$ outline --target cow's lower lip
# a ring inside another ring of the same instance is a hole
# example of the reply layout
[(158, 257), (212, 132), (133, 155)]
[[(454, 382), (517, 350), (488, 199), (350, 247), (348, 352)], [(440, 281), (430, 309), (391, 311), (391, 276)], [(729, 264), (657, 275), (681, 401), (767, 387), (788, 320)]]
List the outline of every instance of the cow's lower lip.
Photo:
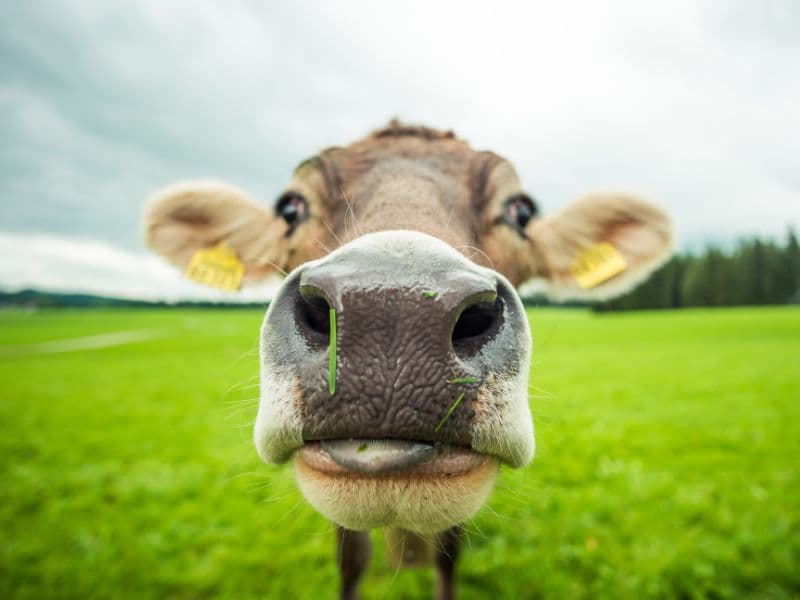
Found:
[(375, 477), (398, 476), (438, 476), (442, 477), (461, 475), (473, 470), (491, 458), (467, 448), (447, 445), (439, 445), (402, 441), (366, 439), (354, 439), (352, 440), (308, 441), (297, 452), (298, 458), (311, 468), (328, 475)]

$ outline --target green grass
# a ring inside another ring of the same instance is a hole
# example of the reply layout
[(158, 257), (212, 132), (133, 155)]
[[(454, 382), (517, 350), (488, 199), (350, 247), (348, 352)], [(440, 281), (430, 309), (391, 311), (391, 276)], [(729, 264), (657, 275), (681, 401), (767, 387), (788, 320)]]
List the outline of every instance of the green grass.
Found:
[(448, 383), (453, 384), (470, 384), (477, 383), (479, 379), (472, 377), (462, 377), (451, 380), (449, 380)]
[[(538, 456), (530, 468), (504, 471), (487, 507), (471, 522), (458, 576), (461, 598), (800, 598), (800, 308), (772, 308), (598, 315), (579, 311), (533, 310), (530, 314), (535, 341), (531, 401), (536, 420)], [(333, 598), (337, 587), (332, 526), (306, 505), (293, 484), (291, 468), (260, 465), (252, 445), (250, 428), (256, 411), (259, 311), (119, 310), (0, 313), (0, 580), (1, 598)], [(364, 585), (365, 598), (430, 597), (431, 570), (393, 572), (378, 547)], [(103, 349), (41, 354), (40, 342), (140, 329), (153, 330), (158, 338)]]
[(329, 359), (328, 380), (329, 392), (332, 397), (335, 393), (337, 361), (337, 340), (336, 317), (335, 309), (331, 308), (329, 310)]
[(462, 392), (456, 399), (452, 404), (447, 411), (444, 416), (434, 430), (434, 432), (438, 432), (442, 427), (447, 420), (452, 414), (453, 412), (463, 399), (465, 394)]

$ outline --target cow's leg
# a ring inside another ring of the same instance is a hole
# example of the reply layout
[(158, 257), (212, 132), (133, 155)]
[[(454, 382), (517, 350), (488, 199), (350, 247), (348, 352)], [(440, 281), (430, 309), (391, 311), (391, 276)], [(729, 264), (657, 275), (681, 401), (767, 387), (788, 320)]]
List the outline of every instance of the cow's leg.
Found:
[(460, 524), (441, 533), (436, 540), (435, 559), (435, 564), (437, 573), (436, 596), (437, 600), (453, 600), (455, 594), (454, 589), (455, 585), (454, 578), (455, 565), (459, 554), (461, 538), (463, 534), (463, 529)]
[(337, 562), (341, 576), (341, 600), (356, 600), (358, 596), (358, 583), (369, 562), (371, 551), (371, 544), (368, 532), (350, 530), (337, 526)]

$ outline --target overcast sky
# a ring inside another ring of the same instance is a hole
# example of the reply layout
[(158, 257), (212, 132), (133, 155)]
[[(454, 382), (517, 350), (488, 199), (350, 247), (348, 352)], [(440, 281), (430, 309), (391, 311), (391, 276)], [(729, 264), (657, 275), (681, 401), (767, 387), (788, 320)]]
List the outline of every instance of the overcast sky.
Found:
[(726, 242), (747, 234), (784, 236), (787, 225), (800, 226), (800, 2), (492, 2), (182, 2), (79, 2), (5, 2), (0, 5), (0, 245), (0, 288), (32, 286), (151, 297), (205, 297), (206, 290), (185, 282), (141, 246), (138, 222), (144, 200), (159, 185), (194, 177), (226, 179), (270, 204), (300, 160), (327, 146), (349, 142), (394, 117), (453, 130), (475, 147), (491, 149), (510, 159), (545, 211), (552, 210), (587, 191), (606, 188), (633, 190), (663, 203), (673, 216), (682, 247), (698, 247), (706, 241)]

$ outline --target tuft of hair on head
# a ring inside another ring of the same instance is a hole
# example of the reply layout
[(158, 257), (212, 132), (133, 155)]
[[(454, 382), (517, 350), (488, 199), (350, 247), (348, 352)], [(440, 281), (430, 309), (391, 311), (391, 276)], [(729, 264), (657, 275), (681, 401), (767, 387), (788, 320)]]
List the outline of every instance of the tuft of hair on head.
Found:
[(404, 124), (395, 117), (383, 128), (373, 131), (370, 137), (376, 138), (393, 137), (419, 137), (428, 140), (435, 140), (456, 139), (455, 133), (451, 130), (439, 130), (420, 125)]

